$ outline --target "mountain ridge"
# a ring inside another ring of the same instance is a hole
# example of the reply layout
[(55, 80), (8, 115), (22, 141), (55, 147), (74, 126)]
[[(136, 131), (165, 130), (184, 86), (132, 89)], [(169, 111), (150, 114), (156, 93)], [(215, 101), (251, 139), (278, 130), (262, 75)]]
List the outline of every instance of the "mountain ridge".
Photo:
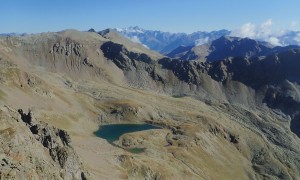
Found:
[[(87, 178), (138, 179), (175, 179), (179, 177), (191, 179), (233, 179), (263, 179), (267, 178), (282, 179), (297, 179), (300, 173), (299, 104), (300, 49), (288, 49), (281, 52), (276, 52), (261, 58), (232, 57), (212, 62), (186, 61), (164, 57), (152, 57), (152, 53), (140, 44), (134, 43), (109, 31), (103, 34), (68, 30), (55, 33), (46, 33), (21, 37), (0, 37), (0, 105), (4, 107), (8, 104), (13, 109), (30, 109), (36, 119), (58, 128), (69, 134), (75, 151), (82, 165), (82, 171)], [(120, 148), (111, 145), (103, 139), (93, 136), (101, 125), (114, 123), (149, 123), (164, 127), (160, 129), (124, 134), (116, 143)], [(30, 131), (30, 127), (35, 133), (33, 126), (19, 123), (23, 116), (30, 114), (18, 113), (11, 117), (6, 107), (2, 112), (8, 119), (1, 119), (0, 128), (0, 139), (12, 138), (18, 142), (22, 142), (22, 128), (26, 128), (26, 136)], [(34, 171), (46, 159), (52, 162), (50, 155), (45, 153), (45, 157), (37, 159), (30, 164)], [(0, 146), (6, 152), (18, 152), (15, 146)], [(127, 151), (132, 148), (144, 148), (144, 152), (138, 155)], [(16, 154), (5, 153), (4, 158), (21, 161)], [(57, 163), (51, 172), (57, 175), (62, 168)], [(15, 169), (15, 172), (26, 178), (31, 174)], [(43, 152), (43, 146), (39, 144), (36, 152)], [(4, 161), (0, 168), (11, 168)], [(24, 151), (25, 155), (30, 156), (30, 152)], [(16, 121), (11, 121), (15, 115)], [(36, 157), (43, 157), (37, 153)], [(221, 170), (216, 173), (216, 168)], [(35, 137), (31, 135), (25, 138)], [(29, 144), (23, 144), (26, 148)], [(5, 171), (6, 175), (11, 171)]]
[[(146, 30), (137, 26), (126, 28), (117, 28), (116, 30), (122, 34), (130, 39), (134, 38), (134, 39), (147, 46), (151, 49), (162, 53), (163, 54), (167, 54), (178, 47), (182, 45), (187, 46), (204, 44), (214, 40), (222, 36), (230, 36), (232, 31), (223, 29), (216, 31), (216, 30), (208, 32), (204, 31), (199, 31), (191, 33), (174, 33), (166, 32), (155, 30)], [(299, 37), (300, 31), (294, 31), (290, 30), (275, 36), (283, 46), (292, 45), (300, 45)], [(156, 38), (157, 34), (165, 38)], [(260, 41), (267, 41), (260, 39), (254, 39)]]
[(244, 38), (225, 36), (223, 36), (209, 43), (199, 46), (192, 46), (184, 48), (178, 48), (173, 51), (166, 56), (173, 58), (178, 58), (182, 60), (193, 60), (208, 61), (210, 62), (224, 59), (232, 57), (243, 57), (250, 58), (270, 55), (270, 54), (287, 50), (295, 48), (299, 48), (299, 46), (291, 45), (283, 47), (279, 46), (274, 46), (269, 43), (255, 40), (248, 38)]
[(189, 34), (183, 33), (174, 33), (166, 32), (155, 30), (145, 30), (136, 26), (135, 27), (122, 29), (115, 29), (126, 37), (132, 38), (134, 37), (138, 38), (141, 43), (146, 45), (151, 49), (159, 52), (163, 54), (165, 54), (169, 52), (177, 47), (181, 45), (193, 45), (197, 43), (204, 43), (200, 41), (209, 41), (209, 40), (217, 38), (221, 36), (229, 34), (229, 31), (225, 30), (213, 31), (209, 32), (201, 31), (194, 32)]

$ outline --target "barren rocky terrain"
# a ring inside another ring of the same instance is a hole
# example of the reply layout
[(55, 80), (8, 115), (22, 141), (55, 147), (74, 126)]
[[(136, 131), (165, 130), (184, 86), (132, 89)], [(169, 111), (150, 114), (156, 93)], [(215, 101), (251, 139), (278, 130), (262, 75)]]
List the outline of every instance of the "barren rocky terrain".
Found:
[[(232, 57), (211, 63), (206, 62), (173, 60), (151, 51), (124, 38), (111, 30), (104, 31), (100, 34), (93, 32), (80, 32), (73, 29), (60, 32), (30, 35), (19, 37), (0, 37), (0, 162), (0, 179), (223, 179), (300, 179), (300, 121), (299, 117), (300, 99), (299, 79), (300, 75), (300, 50), (296, 48), (274, 53), (263, 58), (254, 58)], [(100, 125), (111, 123), (146, 123), (158, 125), (163, 128), (125, 134), (113, 145), (94, 135)], [(125, 151), (129, 148), (145, 148), (144, 152), (138, 154)]]

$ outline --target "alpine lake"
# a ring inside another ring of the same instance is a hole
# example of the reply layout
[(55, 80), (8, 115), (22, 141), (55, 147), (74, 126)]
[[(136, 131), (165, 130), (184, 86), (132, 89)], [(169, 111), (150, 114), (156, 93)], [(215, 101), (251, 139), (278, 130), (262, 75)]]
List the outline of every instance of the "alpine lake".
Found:
[[(123, 134), (135, 132), (148, 130), (155, 129), (161, 129), (160, 127), (149, 124), (110, 124), (106, 125), (101, 125), (99, 129), (94, 134), (98, 137), (105, 139), (106, 139), (106, 141), (115, 146), (114, 141), (117, 141)], [(130, 149), (124, 149), (127, 151), (137, 154), (141, 153), (145, 151), (145, 148), (132, 148)]]

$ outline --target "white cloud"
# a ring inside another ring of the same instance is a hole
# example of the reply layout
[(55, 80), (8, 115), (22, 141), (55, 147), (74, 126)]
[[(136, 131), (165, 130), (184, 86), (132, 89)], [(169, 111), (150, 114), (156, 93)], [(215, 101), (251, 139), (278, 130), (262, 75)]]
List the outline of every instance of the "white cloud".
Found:
[(275, 46), (282, 46), (282, 44), (281, 44), (279, 39), (277, 37), (271, 36), (273, 37), (269, 37), (269, 39), (265, 40)]
[(204, 37), (206, 38), (197, 39), (195, 42), (195, 44), (196, 46), (200, 46), (201, 45), (209, 42), (209, 37)]
[(256, 25), (252, 23), (247, 23), (236, 29), (231, 32), (230, 36), (240, 37), (244, 38), (247, 37), (253, 39), (255, 39), (268, 42), (276, 46), (281, 46), (283, 45), (280, 41), (278, 37), (279, 36), (285, 33), (285, 31), (281, 30), (274, 31), (273, 28), (273, 23), (272, 19), (268, 19), (268, 20), (264, 22), (260, 25)]
[(131, 37), (126, 37), (129, 38), (132, 42), (137, 43), (143, 45), (144, 47), (149, 49), (149, 47), (141, 42), (137, 36), (133, 36)]
[(262, 39), (266, 38), (272, 34), (271, 30), (273, 23), (271, 19), (268, 19), (266, 22), (262, 23), (258, 29), (257, 30), (257, 36), (258, 38), (262, 38)]
[(142, 44), (138, 37), (137, 36), (133, 36), (128, 38), (133, 42), (137, 43)]
[(247, 23), (247, 24), (242, 25), (240, 28), (236, 29), (231, 32), (230, 36), (242, 37), (245, 38), (245, 37), (254, 38), (256, 35), (256, 27), (255, 25), (251, 23)]
[(267, 21), (261, 24), (261, 29), (269, 29), (273, 24), (272, 19), (268, 19)]
[(294, 39), (299, 45), (300, 43), (300, 31)]

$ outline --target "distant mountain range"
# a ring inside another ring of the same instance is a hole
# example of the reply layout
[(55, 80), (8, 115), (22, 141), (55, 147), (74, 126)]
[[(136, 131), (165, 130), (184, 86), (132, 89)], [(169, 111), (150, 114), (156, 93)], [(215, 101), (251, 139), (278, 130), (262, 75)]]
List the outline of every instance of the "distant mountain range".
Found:
[(210, 62), (225, 59), (231, 57), (241, 57), (248, 58), (260, 56), (266, 56), (275, 53), (277, 53), (288, 50), (288, 49), (299, 48), (299, 47), (295, 45), (291, 45), (283, 47), (277, 46), (276, 47), (269, 43), (255, 40), (247, 38), (241, 38), (235, 37), (224, 36), (205, 44), (198, 46), (180, 46), (168, 54), (166, 55), (172, 58), (177, 58), (183, 60), (193, 60), (208, 61)]
[(189, 46), (200, 45), (216, 39), (222, 36), (229, 35), (231, 31), (225, 30), (214, 31), (208, 32), (200, 31), (189, 34), (183, 33), (174, 33), (152, 30), (146, 30), (136, 26), (122, 29), (115, 29), (120, 33), (126, 37), (136, 42), (138, 42), (146, 46), (150, 49), (161, 53), (166, 54), (170, 52), (176, 48), (182, 45)]
[[(212, 31), (210, 32), (200, 31), (189, 34), (185, 33), (174, 33), (152, 30), (146, 30), (142, 28), (135, 26), (136, 27), (131, 27), (120, 29), (115, 29), (124, 36), (130, 39), (135, 42), (140, 43), (152, 50), (159, 52), (163, 54), (168, 54), (175, 49), (179, 47), (192, 46), (197, 46), (205, 44), (217, 39), (223, 36), (231, 36), (231, 31), (223, 29), (224, 30)], [(300, 31), (287, 31), (275, 37), (280, 41), (278, 42), (284, 46), (291, 45), (300, 45)], [(262, 40), (260, 39), (254, 39), (257, 40)]]
[[(133, 26), (125, 28), (118, 28), (112, 29), (118, 32), (122, 35), (128, 38), (132, 41), (143, 45), (151, 50), (158, 52), (165, 55), (169, 54), (174, 55), (174, 50), (177, 49), (176, 51), (183, 48), (198, 46), (209, 43), (223, 36), (231, 36), (233, 35), (231, 31), (225, 29), (208, 32), (204, 31), (199, 31), (188, 34), (189, 33), (175, 33), (167, 32), (156, 30), (147, 30), (137, 26)], [(300, 31), (287, 31), (281, 34), (273, 37), (275, 37), (278, 39), (278, 43), (284, 46), (293, 45), (300, 45)], [(26, 35), (26, 33), (2, 33), (0, 36), (22, 36)], [(191, 53), (186, 55), (190, 57), (183, 57), (183, 59), (194, 59)], [(95, 31), (93, 28), (88, 31)], [(262, 39), (254, 39), (260, 41)]]
[(29, 35), (27, 33), (0, 33), (0, 36), (22, 36)]
[[(124, 177), (128, 179), (234, 179), (282, 179), (286, 180), (299, 179), (300, 165), (300, 47), (287, 46), (281, 47), (264, 42), (247, 38), (238, 38), (227, 36), (216, 36), (203, 44), (195, 46), (195, 42), (189, 46), (179, 42), (171, 55), (177, 58), (166, 57), (126, 38), (115, 30), (109, 29), (98, 32), (90, 28), (89, 32), (70, 30), (29, 35), (24, 37), (16, 36), (12, 38), (0, 37), (0, 150), (1, 154), (0, 179), (101, 179), (116, 179)], [(162, 128), (123, 134), (113, 143), (97, 137), (95, 131), (100, 125), (99, 131), (105, 125), (133, 123), (152, 124)], [(206, 58), (206, 62), (179, 60), (184, 58), (193, 59), (198, 57)], [(143, 43), (141, 39), (134, 36), (133, 41)], [(135, 28), (136, 33), (143, 34), (144, 30)]]

